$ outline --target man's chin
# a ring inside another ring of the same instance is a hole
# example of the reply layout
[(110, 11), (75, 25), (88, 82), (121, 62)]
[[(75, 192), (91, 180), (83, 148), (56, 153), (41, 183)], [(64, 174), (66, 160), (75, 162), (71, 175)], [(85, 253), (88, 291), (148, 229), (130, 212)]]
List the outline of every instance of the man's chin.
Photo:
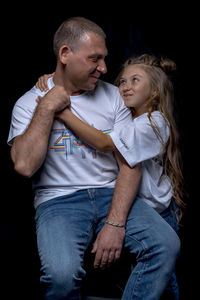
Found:
[(90, 90), (94, 90), (98, 84), (98, 79), (96, 82), (90, 83), (87, 87), (87, 88), (84, 89), (90, 91)]

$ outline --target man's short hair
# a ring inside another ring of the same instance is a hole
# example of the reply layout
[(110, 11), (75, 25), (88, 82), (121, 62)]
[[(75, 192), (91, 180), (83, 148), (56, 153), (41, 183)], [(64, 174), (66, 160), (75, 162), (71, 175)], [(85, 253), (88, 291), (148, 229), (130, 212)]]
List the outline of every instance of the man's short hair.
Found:
[(81, 17), (73, 17), (64, 21), (59, 27), (54, 36), (53, 45), (54, 52), (57, 58), (58, 58), (59, 53), (59, 49), (64, 45), (68, 45), (72, 51), (74, 51), (78, 49), (81, 39), (87, 32), (91, 32), (104, 38), (106, 38), (106, 35), (100, 26), (99, 26), (95, 23), (85, 18)]

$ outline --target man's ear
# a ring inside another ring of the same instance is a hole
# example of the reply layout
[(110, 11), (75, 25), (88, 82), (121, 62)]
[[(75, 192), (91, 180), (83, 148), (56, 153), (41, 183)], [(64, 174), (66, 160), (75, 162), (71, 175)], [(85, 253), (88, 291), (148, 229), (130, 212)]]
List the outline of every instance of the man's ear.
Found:
[(72, 53), (71, 48), (66, 45), (64, 45), (60, 48), (59, 53), (59, 58), (61, 62), (62, 63), (66, 65), (69, 57)]

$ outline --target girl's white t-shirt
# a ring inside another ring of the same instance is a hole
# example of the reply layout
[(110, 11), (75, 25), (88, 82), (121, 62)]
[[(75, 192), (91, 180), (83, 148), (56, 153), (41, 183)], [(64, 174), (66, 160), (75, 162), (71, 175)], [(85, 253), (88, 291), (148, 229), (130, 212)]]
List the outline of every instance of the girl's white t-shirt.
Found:
[(160, 163), (160, 155), (162, 155), (163, 143), (166, 143), (169, 137), (169, 128), (168, 124), (161, 113), (158, 111), (154, 111), (151, 115), (152, 121), (157, 127), (162, 138), (162, 141), (156, 134), (152, 127), (147, 113), (144, 114), (132, 120), (132, 123), (126, 127), (118, 129), (114, 129), (110, 134), (111, 137), (115, 145), (130, 166), (133, 167), (138, 163), (142, 163), (142, 178), (138, 194), (139, 197), (160, 213), (169, 206), (172, 196), (172, 187), (169, 178), (165, 175), (162, 176), (163, 168)]
[[(34, 204), (36, 208), (41, 203), (59, 196), (70, 194), (76, 191), (91, 188), (103, 188), (101, 187), (114, 188), (118, 172), (118, 166), (112, 152), (102, 153), (92, 148), (83, 142), (70, 130), (61, 122), (55, 119), (52, 128), (46, 158), (42, 166), (39, 170), (33, 177)], [(113, 130), (117, 130), (124, 127), (132, 122), (130, 110), (126, 108), (122, 99), (119, 94), (117, 87), (99, 80), (98, 84), (95, 90), (91, 91), (87, 91), (80, 95), (70, 97), (72, 112), (84, 121), (98, 129), (108, 134)], [(45, 94), (35, 87), (22, 96), (16, 103), (13, 110), (10, 130), (8, 140), (8, 144), (12, 145), (13, 138), (24, 133), (32, 118), (37, 105), (36, 98)], [(49, 90), (54, 86), (52, 78), (48, 80)]]

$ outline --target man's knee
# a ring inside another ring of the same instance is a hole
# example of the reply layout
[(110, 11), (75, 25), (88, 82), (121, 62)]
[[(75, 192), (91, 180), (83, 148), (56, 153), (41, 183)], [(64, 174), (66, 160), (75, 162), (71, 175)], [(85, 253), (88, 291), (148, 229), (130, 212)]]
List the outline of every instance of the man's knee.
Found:
[(131, 253), (135, 253), (138, 259), (147, 257), (147, 259), (152, 259), (156, 256), (160, 258), (157, 260), (161, 262), (169, 261), (169, 265), (174, 263), (179, 255), (180, 249), (180, 240), (177, 234), (165, 220), (157, 214), (157, 215), (153, 220), (143, 217), (135, 219), (133, 223), (130, 221), (127, 232), (125, 243), (125, 247), (127, 246), (130, 250)]
[(176, 233), (167, 223), (163, 222), (160, 226), (160, 230), (155, 233), (155, 235), (157, 252), (159, 263), (162, 267), (162, 268), (166, 270), (166, 273), (170, 273), (174, 268), (175, 264), (180, 252), (180, 246), (181, 248), (180, 240), (177, 234)]
[(58, 268), (53, 268), (55, 269), (48, 270), (48, 275), (46, 276), (42, 276), (40, 281), (47, 282), (44, 277), (48, 278), (48, 282), (47, 295), (46, 299), (64, 299), (71, 296), (75, 293), (79, 292), (80, 287), (81, 283), (82, 280), (85, 275), (85, 273), (84, 269), (80, 266), (71, 265), (67, 267), (63, 265)]

